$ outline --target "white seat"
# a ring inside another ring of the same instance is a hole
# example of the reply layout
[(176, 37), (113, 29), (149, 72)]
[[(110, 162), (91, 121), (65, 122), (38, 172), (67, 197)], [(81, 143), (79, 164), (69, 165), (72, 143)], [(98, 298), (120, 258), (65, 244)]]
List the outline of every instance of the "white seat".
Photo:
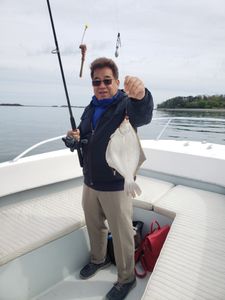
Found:
[(148, 210), (152, 210), (153, 208), (153, 204), (156, 202), (166, 194), (170, 189), (174, 187), (175, 186), (171, 183), (164, 181), (139, 175), (138, 174), (136, 181), (140, 187), (142, 191), (142, 194), (133, 199), (133, 205), (136, 207)]
[(45, 244), (49, 242), (65, 235), (85, 225), (83, 211), (81, 203), (82, 186), (72, 187), (62, 191), (52, 192), (48, 194), (37, 196), (31, 199), (29, 199), (0, 208), (0, 265), (4, 264), (11, 260)]
[[(38, 193), (39, 189), (22, 192), (18, 194), (14, 194), (12, 204), (4, 206), (0, 208), (0, 265), (4, 264), (11, 260), (28, 252), (44, 245), (49, 242), (61, 237), (85, 225), (84, 215), (81, 203), (82, 193), (82, 182), (76, 184), (71, 182), (68, 184), (58, 184), (41, 188), (42, 192)], [(173, 185), (169, 183), (154, 179), (146, 178), (142, 176), (138, 176), (137, 182), (139, 183), (143, 191), (142, 195), (134, 200), (134, 206), (141, 207), (147, 209), (151, 209), (153, 203), (165, 194)], [(5, 202), (7, 203), (8, 197)]]
[(222, 212), (224, 218), (225, 212), (225, 195), (220, 194), (206, 191), (198, 189), (186, 187), (181, 185), (178, 185), (172, 189), (163, 197), (155, 202), (154, 206), (154, 210), (157, 212), (168, 215), (180, 214), (190, 216), (197, 219), (204, 218), (208, 222), (215, 217), (217, 221)]
[(195, 299), (220, 300), (225, 299), (225, 224), (224, 220), (225, 212), (225, 195), (205, 191), (182, 186), (176, 186), (162, 198), (155, 203), (154, 210), (168, 216), (176, 216), (161, 252), (158, 260), (149, 281), (144, 294), (141, 300), (170, 300), (179, 299), (186, 300)]

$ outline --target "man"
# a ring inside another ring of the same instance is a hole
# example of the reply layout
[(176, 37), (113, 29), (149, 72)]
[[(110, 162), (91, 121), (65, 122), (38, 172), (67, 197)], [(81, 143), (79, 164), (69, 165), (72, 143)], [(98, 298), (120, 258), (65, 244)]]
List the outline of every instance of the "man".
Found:
[(150, 93), (144, 86), (143, 82), (137, 77), (126, 76), (124, 83), (124, 91), (119, 89), (119, 78), (117, 65), (110, 59), (106, 58), (101, 58), (94, 60), (90, 67), (94, 95), (91, 102), (86, 108), (81, 118), (81, 123), (76, 131), (70, 131), (66, 134), (78, 141), (82, 148), (83, 158), (83, 171), (84, 177), (83, 198), (82, 200), (86, 223), (90, 241), (91, 251), (91, 257), (90, 261), (80, 272), (81, 279), (88, 279), (98, 271), (108, 266), (111, 263), (106, 254), (108, 229), (104, 222), (107, 219), (113, 239), (115, 257), (118, 274), (118, 280), (105, 297), (109, 300), (122, 300), (136, 284), (136, 280), (134, 270), (134, 240), (132, 224), (132, 216), (133, 210), (131, 197), (124, 192), (124, 179), (121, 175), (110, 168), (107, 163), (105, 157), (106, 150), (110, 137), (119, 126), (127, 113), (131, 124), (134, 128), (141, 126), (150, 122), (152, 117), (153, 103), (152, 97)]

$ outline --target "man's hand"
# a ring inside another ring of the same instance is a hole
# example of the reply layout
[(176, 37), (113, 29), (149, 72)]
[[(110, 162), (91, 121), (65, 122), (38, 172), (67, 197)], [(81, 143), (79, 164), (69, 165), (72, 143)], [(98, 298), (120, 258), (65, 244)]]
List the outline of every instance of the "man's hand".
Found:
[(143, 99), (145, 95), (145, 89), (144, 84), (139, 78), (130, 76), (126, 76), (125, 78), (124, 85), (124, 89), (127, 94), (130, 98), (133, 98), (139, 100)]
[(72, 131), (74, 130), (71, 130), (67, 132), (67, 136), (69, 136), (73, 138), (77, 141), (79, 142), (80, 140), (80, 133), (79, 129), (75, 129), (77, 130)]

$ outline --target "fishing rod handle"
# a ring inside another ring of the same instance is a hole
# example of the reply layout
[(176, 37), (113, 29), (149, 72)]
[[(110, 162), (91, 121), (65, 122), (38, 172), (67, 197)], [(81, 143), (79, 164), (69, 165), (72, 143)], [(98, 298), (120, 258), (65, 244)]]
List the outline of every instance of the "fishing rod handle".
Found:
[[(79, 143), (78, 141), (76, 147), (79, 160), (80, 166), (83, 167), (83, 157), (80, 147)], [(75, 120), (73, 116), (71, 114), (70, 119), (72, 130), (76, 131), (75, 130), (77, 129), (76, 126)]]
[(83, 157), (80, 147), (79, 149), (79, 145), (78, 144), (77, 152), (79, 160), (80, 166), (81, 167), (83, 167)]
[(77, 129), (75, 120), (72, 114), (70, 116), (70, 121), (72, 130), (75, 131)]

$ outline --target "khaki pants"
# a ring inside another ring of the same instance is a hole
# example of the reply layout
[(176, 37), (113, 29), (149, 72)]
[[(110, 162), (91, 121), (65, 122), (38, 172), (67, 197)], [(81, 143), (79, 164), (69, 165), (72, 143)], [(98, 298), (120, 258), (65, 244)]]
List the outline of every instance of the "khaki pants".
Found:
[(121, 283), (131, 282), (134, 278), (134, 234), (132, 224), (133, 207), (131, 197), (127, 196), (124, 191), (115, 191), (111, 192), (97, 191), (90, 188), (84, 184), (83, 191), (83, 197), (82, 201), (91, 247), (91, 262), (96, 263), (100, 263), (104, 262), (106, 256), (108, 228), (105, 223), (106, 218), (113, 238), (114, 251), (118, 274), (118, 281)]

